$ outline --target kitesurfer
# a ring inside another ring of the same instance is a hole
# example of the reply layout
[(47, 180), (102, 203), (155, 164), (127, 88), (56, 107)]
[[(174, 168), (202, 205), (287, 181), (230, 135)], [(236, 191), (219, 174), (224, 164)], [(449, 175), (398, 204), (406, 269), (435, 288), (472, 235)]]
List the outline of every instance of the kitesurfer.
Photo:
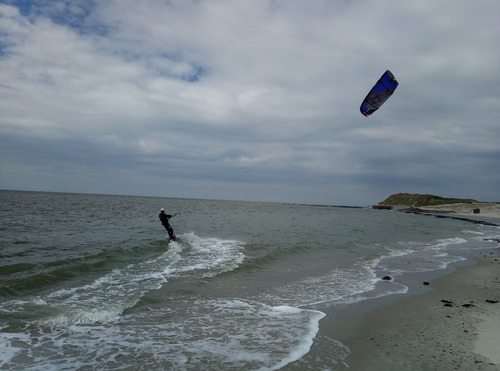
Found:
[(176, 241), (177, 239), (173, 231), (173, 229), (169, 223), (169, 219), (176, 215), (174, 214), (166, 214), (164, 208), (161, 208), (160, 215), (159, 213), (159, 218), (162, 224), (166, 229), (170, 238), (170, 241)]

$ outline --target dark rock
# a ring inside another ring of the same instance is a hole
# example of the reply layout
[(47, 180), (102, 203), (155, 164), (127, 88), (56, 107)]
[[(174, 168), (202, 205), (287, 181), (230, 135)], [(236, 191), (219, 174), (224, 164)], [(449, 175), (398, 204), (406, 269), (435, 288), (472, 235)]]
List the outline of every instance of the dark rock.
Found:
[(386, 205), (374, 205), (373, 204), (372, 209), (379, 210), (392, 210), (393, 208), (392, 206)]
[(393, 279), (389, 276), (385, 276), (381, 279), (386, 280), (391, 280)]
[(500, 243), (500, 239), (498, 238), (485, 238), (484, 241), (487, 241)]
[(407, 208), (398, 210), (398, 211), (406, 213), (417, 214), (425, 213), (425, 211), (421, 209), (413, 207), (409, 207), (411, 208)]
[(425, 281), (424, 280), (423, 285), (427, 285), (425, 286), (430, 285), (430, 283)]
[(442, 299), (441, 302), (444, 303), (444, 306), (450, 307), (454, 306), (452, 304), (454, 303), (450, 300)]
[(491, 304), (495, 304), (498, 303), (498, 300), (493, 300), (487, 299), (486, 302)]

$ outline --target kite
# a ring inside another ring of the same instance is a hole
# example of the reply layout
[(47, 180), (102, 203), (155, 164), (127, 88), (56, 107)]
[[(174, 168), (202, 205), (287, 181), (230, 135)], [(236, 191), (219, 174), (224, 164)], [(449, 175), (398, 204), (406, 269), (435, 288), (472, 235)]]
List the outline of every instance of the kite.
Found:
[(363, 115), (367, 117), (376, 111), (393, 93), (399, 84), (393, 75), (388, 69), (381, 77), (370, 91), (366, 97), (361, 105), (360, 110)]

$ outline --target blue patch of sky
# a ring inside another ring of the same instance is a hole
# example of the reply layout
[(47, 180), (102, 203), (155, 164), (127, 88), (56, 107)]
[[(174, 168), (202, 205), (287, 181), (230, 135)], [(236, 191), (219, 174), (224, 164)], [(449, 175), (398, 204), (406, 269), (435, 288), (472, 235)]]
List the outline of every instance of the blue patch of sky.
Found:
[(182, 79), (189, 82), (195, 82), (199, 81), (201, 77), (205, 74), (205, 69), (201, 66), (193, 66), (194, 68), (194, 73), (184, 76)]
[[(207, 72), (206, 68), (196, 63), (188, 61), (183, 56), (181, 50), (173, 53), (169, 53), (165, 52), (158, 55), (148, 55), (148, 56), (136, 54), (131, 56), (129, 53), (128, 58), (131, 60), (145, 59), (145, 63), (147, 67), (154, 70), (159, 76), (178, 79), (188, 82), (198, 82)], [(182, 74), (174, 72), (170, 69), (150, 63), (149, 57), (159, 57), (162, 59), (169, 60), (173, 62), (190, 64), (190, 71)], [(129, 52), (133, 49), (128, 49)]]
[(3, 3), (7, 5), (13, 6), (19, 9), (21, 15), (26, 16), (30, 15), (32, 11), (32, 7), (35, 5), (35, 1), (23, 0), (4, 0)]
[[(89, 16), (96, 7), (98, 3), (94, 0), (81, 1), (63, 0), (58, 1), (50, 0), (3, 0), (6, 4), (18, 8), (21, 14), (28, 19), (32, 20), (40, 16), (46, 17), (56, 24), (70, 27), (76, 32), (83, 34), (92, 34), (100, 36), (105, 36), (109, 34), (111, 30), (111, 26), (101, 23), (97, 23), (89, 20)], [(162, 76), (179, 79), (192, 83), (198, 82), (207, 72), (203, 66), (185, 60), (182, 51), (178, 51), (171, 53), (162, 53), (159, 57), (171, 60), (175, 62), (183, 62), (188, 63), (192, 66), (189, 72), (181, 74), (156, 66), (148, 66), (155, 68), (157, 73)], [(126, 50), (122, 50), (122, 57), (125, 60), (135, 61), (149, 57), (142, 54), (138, 54), (134, 55), (134, 49), (131, 45), (132, 41), (128, 40)], [(1, 40), (5, 38), (0, 36), (0, 56), (6, 55), (9, 45)]]
[(49, 0), (6, 0), (5, 3), (19, 9), (21, 15), (29, 19), (34, 19), (35, 17), (42, 16), (46, 17), (56, 24), (70, 27), (79, 33), (86, 34), (91, 34), (106, 35), (109, 31), (109, 27), (103, 24), (93, 24), (88, 23), (88, 17), (96, 7), (96, 1), (92, 0), (80, 1), (63, 0), (59, 1)]
[[(6, 55), (6, 49), (7, 49), (9, 45), (6, 43), (0, 41), (0, 57)], [(4, 39), (4, 34), (3, 36), (1, 32), (0, 34), (0, 40)]]
[(9, 55), (9, 48), (12, 46), (14, 46), (14, 43), (6, 41), (7, 40), (9, 35), (8, 32), (0, 32), (0, 58)]
[(192, 83), (198, 82), (205, 73), (205, 69), (201, 66), (191, 65), (192, 71), (189, 73), (182, 74), (178, 74), (168, 71), (164, 69), (156, 68), (156, 72), (161, 76), (176, 79), (180, 79), (180, 80)]

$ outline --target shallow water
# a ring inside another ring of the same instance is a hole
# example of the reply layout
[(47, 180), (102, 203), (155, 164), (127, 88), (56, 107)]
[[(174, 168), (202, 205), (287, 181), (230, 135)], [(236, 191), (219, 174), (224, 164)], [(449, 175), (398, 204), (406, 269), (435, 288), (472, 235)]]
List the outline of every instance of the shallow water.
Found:
[[(404, 277), (417, 272), (443, 271), (450, 265), (464, 260), (475, 251), (495, 247), (496, 243), (484, 239), (500, 237), (500, 228), (402, 213), (365, 209), (248, 202), (5, 191), (0, 191), (0, 345), (3, 350), (0, 359), (2, 369), (219, 369), (275, 369), (292, 366), (297, 359), (301, 368), (334, 368), (350, 352), (334, 335), (325, 335), (320, 329), (322, 320), (335, 321), (337, 312), (353, 309), (374, 298), (408, 292)], [(166, 243), (167, 234), (157, 218), (161, 207), (178, 215), (170, 220), (179, 242)], [(310, 348), (319, 344), (328, 351), (316, 351), (313, 359), (308, 359)], [(380, 280), (386, 275), (393, 277), (391, 281)]]

